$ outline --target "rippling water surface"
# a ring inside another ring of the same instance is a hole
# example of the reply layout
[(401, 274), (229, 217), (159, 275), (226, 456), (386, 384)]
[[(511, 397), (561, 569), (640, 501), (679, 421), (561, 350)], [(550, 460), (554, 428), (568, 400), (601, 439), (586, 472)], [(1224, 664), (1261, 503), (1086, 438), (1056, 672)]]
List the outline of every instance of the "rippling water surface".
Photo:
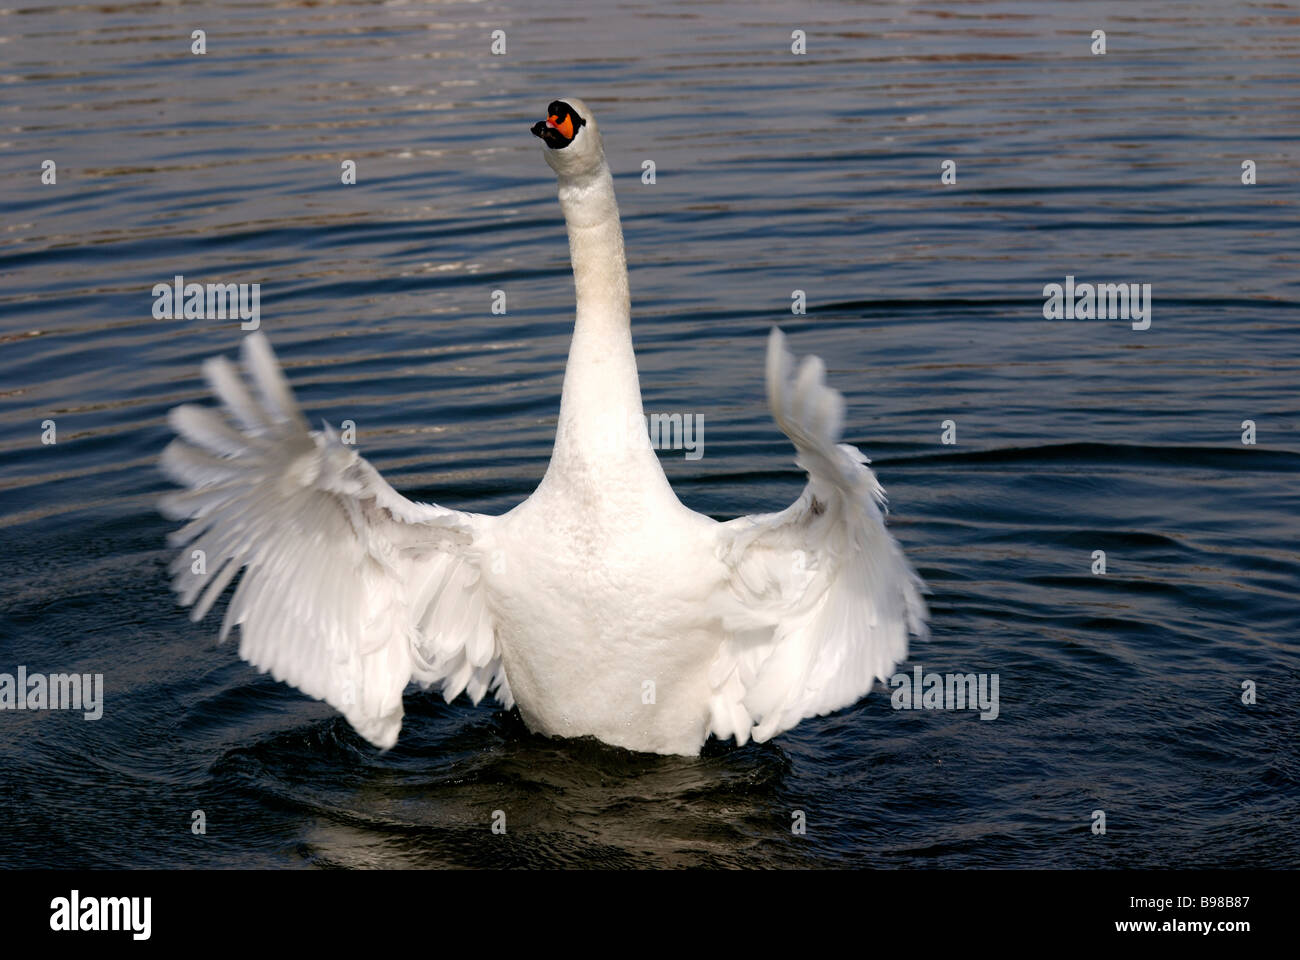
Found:
[[(105, 716), (0, 712), (0, 863), (63, 866), (523, 866), (527, 865), (1294, 866), (1300, 853), (1297, 469), (1300, 465), (1296, 119), (1300, 114), (1300, 11), (1293, 3), (630, 3), (593, 8), (546, 3), (37, 3), (0, 9), (0, 670), (104, 673)], [(172, 279), (261, 283), (262, 320), (310, 417), (356, 421), (362, 450), (408, 497), (497, 513), (526, 498), (547, 464), (572, 316), (572, 280), (553, 178), (527, 128), (552, 97), (583, 96), (599, 115), (623, 208), (645, 408), (704, 417), (705, 457), (663, 451), (664, 466), (684, 502), (721, 519), (785, 506), (802, 484), (762, 397), (763, 338), (779, 322), (799, 352), (821, 353), (849, 402), (848, 438), (870, 454), (892, 498), (894, 530), (932, 589), (933, 636), (914, 646), (906, 669), (999, 674), (1001, 716), (892, 710), (887, 690), (763, 745), (709, 744), (701, 759), (659, 758), (529, 735), (516, 714), (408, 690), (404, 736), (389, 754), (375, 752), (329, 709), (257, 673), (215, 642), (217, 618), (191, 625), (166, 588), (166, 522), (154, 512), (168, 408), (203, 397), (200, 361), (237, 348), (234, 322), (154, 319), (151, 286)], [(1066, 277), (1153, 285), (1151, 329), (1116, 320), (1043, 320), (1042, 286)], [(206, 30), (207, 55), (190, 54), (191, 30)], [(808, 314), (791, 316), (792, 290), (806, 290)], [(807, 55), (790, 54), (793, 29), (807, 31)], [(342, 161), (357, 162), (357, 185), (339, 184)], [(507, 810), (508, 834), (490, 833), (492, 811)], [(206, 811), (208, 836), (190, 834), (194, 809)], [(1097, 28), (1108, 31), (1107, 55), (1088, 52)], [(41, 161), (57, 162), (57, 184), (40, 184)], [(489, 53), (494, 29), (506, 31), (507, 55)], [(1242, 160), (1255, 161), (1259, 183), (1241, 184)], [(940, 184), (942, 161), (956, 161), (957, 184)], [(1096, 809), (1106, 810), (1108, 834), (1089, 831)], [(509, 297), (505, 316), (489, 310), (495, 289)], [(44, 420), (56, 421), (57, 444), (40, 443)]]

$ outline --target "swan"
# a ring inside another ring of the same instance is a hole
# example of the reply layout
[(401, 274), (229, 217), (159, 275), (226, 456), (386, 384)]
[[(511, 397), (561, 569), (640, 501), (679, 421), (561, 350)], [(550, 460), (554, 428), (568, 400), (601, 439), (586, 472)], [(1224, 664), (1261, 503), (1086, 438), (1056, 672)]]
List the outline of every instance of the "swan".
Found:
[(243, 570), (225, 614), (220, 640), (238, 624), (242, 659), (340, 711), (360, 735), (384, 751), (398, 740), (407, 685), (438, 686), (448, 704), (464, 691), (475, 704), (488, 694), (518, 711), (531, 732), (558, 737), (588, 736), (634, 751), (695, 756), (709, 737), (762, 742), (810, 718), (854, 704), (906, 657), (908, 638), (926, 633), (924, 586), (884, 524), (885, 494), (861, 452), (841, 442), (844, 398), (826, 383), (823, 362), (810, 355), (797, 369), (776, 327), (767, 344), (766, 389), (776, 423), (792, 443), (808, 482), (797, 500), (784, 511), (721, 522), (688, 509), (675, 497), (647, 436), (630, 327), (630, 296), (618, 206), (596, 119), (581, 99), (551, 101), (546, 118), (531, 127), (554, 174), (569, 239), (576, 294), (576, 314), (550, 463), (534, 494), (500, 517), (407, 500), (329, 426), (311, 431), (262, 332), (243, 339), (242, 373), (220, 356), (204, 363), (205, 378), (224, 409), (182, 404), (168, 414), (177, 436), (162, 453), (161, 470), (181, 487), (161, 499), (164, 515), (189, 522), (171, 534), (173, 586), (197, 623)]

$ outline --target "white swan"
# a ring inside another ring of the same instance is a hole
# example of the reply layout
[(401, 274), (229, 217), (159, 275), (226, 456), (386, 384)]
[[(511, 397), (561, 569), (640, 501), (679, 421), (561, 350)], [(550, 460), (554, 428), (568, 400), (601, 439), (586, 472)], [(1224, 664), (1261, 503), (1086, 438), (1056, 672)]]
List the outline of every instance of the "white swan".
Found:
[(595, 119), (580, 99), (551, 102), (546, 119), (533, 127), (558, 178), (575, 279), (577, 310), (552, 458), (538, 489), (515, 509), (497, 518), (407, 501), (331, 430), (310, 431), (262, 334), (246, 337), (242, 356), (252, 392), (225, 359), (211, 359), (203, 369), (228, 415), (186, 404), (170, 413), (177, 434), (161, 458), (164, 472), (188, 489), (165, 496), (161, 509), (172, 518), (191, 520), (170, 539), (183, 549), (171, 567), (180, 598), (198, 621), (241, 569), (247, 569), (228, 607), (220, 636), (241, 626), (240, 654), (246, 661), (340, 710), (362, 736), (385, 750), (397, 741), (407, 683), (438, 684), (448, 702), (465, 690), (476, 704), (490, 690), (505, 707), (516, 705), (531, 731), (565, 737), (588, 735), (631, 750), (695, 756), (708, 737), (763, 741), (807, 719), (854, 703), (906, 656), (908, 634), (925, 630), (921, 583), (882, 521), (883, 491), (857, 449), (839, 443), (844, 402), (825, 382), (822, 361), (809, 356), (796, 374), (778, 329), (768, 341), (767, 390), (776, 421), (793, 443), (809, 483), (787, 510), (720, 523), (685, 508), (674, 495), (646, 435), (633, 345), (624, 246), (612, 180)]

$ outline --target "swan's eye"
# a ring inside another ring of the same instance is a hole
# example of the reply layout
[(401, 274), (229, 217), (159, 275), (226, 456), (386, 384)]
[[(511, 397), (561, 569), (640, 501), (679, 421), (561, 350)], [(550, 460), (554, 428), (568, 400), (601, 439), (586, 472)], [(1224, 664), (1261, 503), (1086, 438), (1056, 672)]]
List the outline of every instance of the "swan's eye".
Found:
[(531, 129), (533, 134), (543, 139), (551, 149), (562, 149), (571, 143), (577, 132), (585, 124), (585, 120), (580, 116), (564, 101), (553, 101), (548, 107), (548, 118), (535, 124)]

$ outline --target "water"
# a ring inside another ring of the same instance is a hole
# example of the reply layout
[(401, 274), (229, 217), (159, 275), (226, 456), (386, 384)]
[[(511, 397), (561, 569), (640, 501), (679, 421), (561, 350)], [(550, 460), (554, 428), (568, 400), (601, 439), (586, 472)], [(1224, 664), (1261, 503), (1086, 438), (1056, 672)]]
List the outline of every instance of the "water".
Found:
[[(1300, 851), (1296, 472), (1300, 462), (1295, 184), (1300, 12), (1291, 4), (974, 2), (940, 5), (645, 3), (585, 13), (551, 0), (517, 9), (505, 4), (41, 4), (2, 11), (0, 300), (0, 670), (103, 672), (106, 713), (94, 723), (66, 713), (0, 713), (0, 863), (50, 866), (835, 865), (908, 866), (1294, 866)], [(704, 416), (704, 459), (663, 451), (664, 468), (687, 505), (720, 518), (784, 507), (802, 486), (761, 394), (763, 339), (780, 322), (798, 352), (821, 353), (849, 402), (848, 438), (870, 454), (892, 498), (894, 531), (932, 588), (933, 633), (904, 668), (1000, 675), (1001, 715), (891, 710), (887, 690), (763, 745), (711, 744), (697, 761), (531, 737), (515, 714), (409, 691), (400, 744), (379, 755), (328, 708), (260, 675), (215, 641), (217, 617), (191, 625), (166, 588), (166, 522), (154, 512), (168, 408), (203, 397), (200, 361), (238, 346), (233, 322), (153, 319), (151, 286), (172, 279), (262, 283), (262, 320), (310, 417), (356, 421), (363, 451), (408, 497), (500, 513), (529, 495), (548, 459), (573, 308), (571, 279), (552, 175), (527, 130), (549, 99), (581, 95), (600, 117), (623, 211), (646, 409)], [(1151, 329), (1111, 320), (1043, 320), (1042, 287), (1065, 279), (1152, 284)], [(808, 55), (789, 53), (794, 28), (808, 31)], [(494, 28), (507, 30), (507, 55), (488, 53)], [(1096, 28), (1109, 31), (1106, 56), (1088, 53)], [(806, 290), (808, 315), (790, 315), (792, 290)], [(207, 55), (188, 52), (194, 28), (207, 30)], [(1241, 160), (1255, 160), (1259, 183), (1240, 184)], [(939, 183), (942, 160), (957, 162), (957, 185)], [(357, 161), (357, 186), (338, 183), (346, 159)], [(57, 161), (57, 185), (39, 183), (44, 159)], [(508, 834), (490, 833), (493, 810), (507, 811)], [(507, 291), (508, 314), (489, 312), (495, 289)], [(45, 419), (57, 423), (57, 445), (39, 442)], [(1106, 810), (1107, 835), (1090, 833), (1095, 809)], [(1091, 574), (1094, 550), (1106, 551), (1107, 575)], [(1245, 419), (1256, 421), (1258, 444), (1240, 442)]]

